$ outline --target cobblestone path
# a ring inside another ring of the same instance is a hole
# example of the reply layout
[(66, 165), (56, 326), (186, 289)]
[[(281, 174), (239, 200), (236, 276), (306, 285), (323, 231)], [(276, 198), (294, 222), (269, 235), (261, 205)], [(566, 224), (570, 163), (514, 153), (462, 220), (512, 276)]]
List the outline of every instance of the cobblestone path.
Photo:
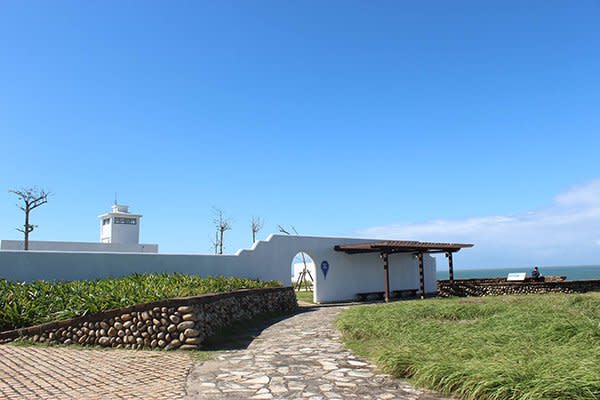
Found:
[(22, 346), (0, 345), (0, 399), (180, 399), (184, 397), (185, 381), (193, 361), (188, 353), (120, 350), (101, 350), (73, 349), (62, 347)]
[(333, 325), (335, 317), (344, 307), (318, 307), (279, 322), (264, 330), (250, 345), (247, 349), (230, 351), (220, 354), (214, 359), (195, 366), (188, 377), (186, 392), (188, 399), (306, 399), (310, 400), (357, 399), (375, 399), (390, 400), (394, 399), (429, 400), (442, 398), (414, 388), (406, 382), (375, 372), (373, 366), (353, 356), (351, 352), (342, 347), (340, 335)]

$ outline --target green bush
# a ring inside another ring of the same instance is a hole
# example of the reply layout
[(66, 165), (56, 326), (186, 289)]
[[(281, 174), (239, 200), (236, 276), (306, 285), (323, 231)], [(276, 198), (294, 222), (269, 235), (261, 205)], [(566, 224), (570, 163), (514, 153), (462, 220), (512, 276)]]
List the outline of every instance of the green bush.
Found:
[(258, 280), (236, 278), (214, 277), (204, 278), (179, 274), (135, 274), (126, 277), (91, 281), (86, 280), (65, 282), (55, 282), (37, 281), (30, 283), (19, 283), (0, 280), (0, 331), (8, 330), (56, 320), (65, 319), (106, 310), (177, 297), (182, 297), (213, 293), (225, 292), (242, 289), (273, 287), (280, 286), (276, 281), (263, 282)]
[(474, 298), (434, 299), (355, 308), (344, 312), (337, 321), (347, 345), (360, 354), (372, 359), (383, 370), (398, 377), (407, 378), (415, 384), (463, 399), (524, 400), (551, 399), (600, 399), (600, 292), (580, 295), (539, 295)]

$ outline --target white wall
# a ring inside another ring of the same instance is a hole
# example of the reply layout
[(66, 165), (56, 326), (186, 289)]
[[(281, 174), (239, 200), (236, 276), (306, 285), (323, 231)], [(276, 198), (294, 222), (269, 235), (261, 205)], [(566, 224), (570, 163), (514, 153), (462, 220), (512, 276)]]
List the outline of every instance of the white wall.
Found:
[[(29, 241), (29, 249), (37, 251), (60, 251), (107, 252), (119, 252), (142, 253), (158, 253), (158, 244), (133, 244), (111, 243), (79, 242), (47, 241)], [(0, 243), (0, 250), (23, 250), (24, 246), (24, 242), (19, 240), (2, 240)]]
[[(316, 265), (315, 278), (315, 302), (326, 302), (352, 300), (359, 292), (382, 291), (384, 283), (383, 266), (378, 254), (361, 254), (351, 255), (333, 250), (337, 244), (366, 242), (374, 239), (361, 239), (271, 235), (267, 240), (256, 242), (251, 249), (241, 250), (234, 255), (202, 255), (198, 254), (180, 255), (169, 254), (65, 252), (29, 251), (0, 251), (0, 277), (13, 281), (94, 279), (148, 272), (176, 272), (206, 276), (213, 275), (234, 276), (267, 280), (277, 280), (287, 285), (290, 281), (290, 269), (294, 256), (301, 251), (308, 253)], [(408, 254), (390, 256), (390, 289), (419, 289), (417, 260)], [(427, 294), (436, 292), (435, 259), (425, 255), (425, 286)], [(330, 263), (326, 278), (320, 266), (323, 261)]]

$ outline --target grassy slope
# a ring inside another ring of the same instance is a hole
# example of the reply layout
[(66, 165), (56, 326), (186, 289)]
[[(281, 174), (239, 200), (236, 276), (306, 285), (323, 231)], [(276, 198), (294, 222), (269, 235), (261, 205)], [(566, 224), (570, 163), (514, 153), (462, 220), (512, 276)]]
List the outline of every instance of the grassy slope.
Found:
[(465, 399), (600, 399), (600, 293), (579, 295), (540, 295), (453, 299), (433, 299), (354, 308), (342, 313), (337, 324), (343, 331), (347, 345), (357, 352), (374, 360), (382, 369), (399, 377), (409, 378), (413, 383)]
[(0, 279), (0, 331), (61, 319), (65, 319), (90, 313), (171, 298), (230, 291), (238, 289), (281, 286), (276, 282), (263, 282), (255, 280), (235, 278), (212, 277), (204, 278), (179, 274), (137, 274), (115, 279), (105, 279), (94, 281), (76, 281), (51, 283), (43, 281), (37, 281), (29, 284), (8, 282)]
[(302, 301), (308, 303), (313, 303), (313, 292), (311, 291), (295, 291), (297, 299), (300, 301)]

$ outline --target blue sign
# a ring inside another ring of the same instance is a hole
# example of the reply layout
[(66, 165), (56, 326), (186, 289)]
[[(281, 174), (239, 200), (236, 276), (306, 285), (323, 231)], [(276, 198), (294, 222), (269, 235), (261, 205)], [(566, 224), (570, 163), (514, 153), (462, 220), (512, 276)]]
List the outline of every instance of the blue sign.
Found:
[(325, 280), (329, 269), (329, 265), (327, 261), (322, 261), (321, 265), (321, 269), (323, 273)]

